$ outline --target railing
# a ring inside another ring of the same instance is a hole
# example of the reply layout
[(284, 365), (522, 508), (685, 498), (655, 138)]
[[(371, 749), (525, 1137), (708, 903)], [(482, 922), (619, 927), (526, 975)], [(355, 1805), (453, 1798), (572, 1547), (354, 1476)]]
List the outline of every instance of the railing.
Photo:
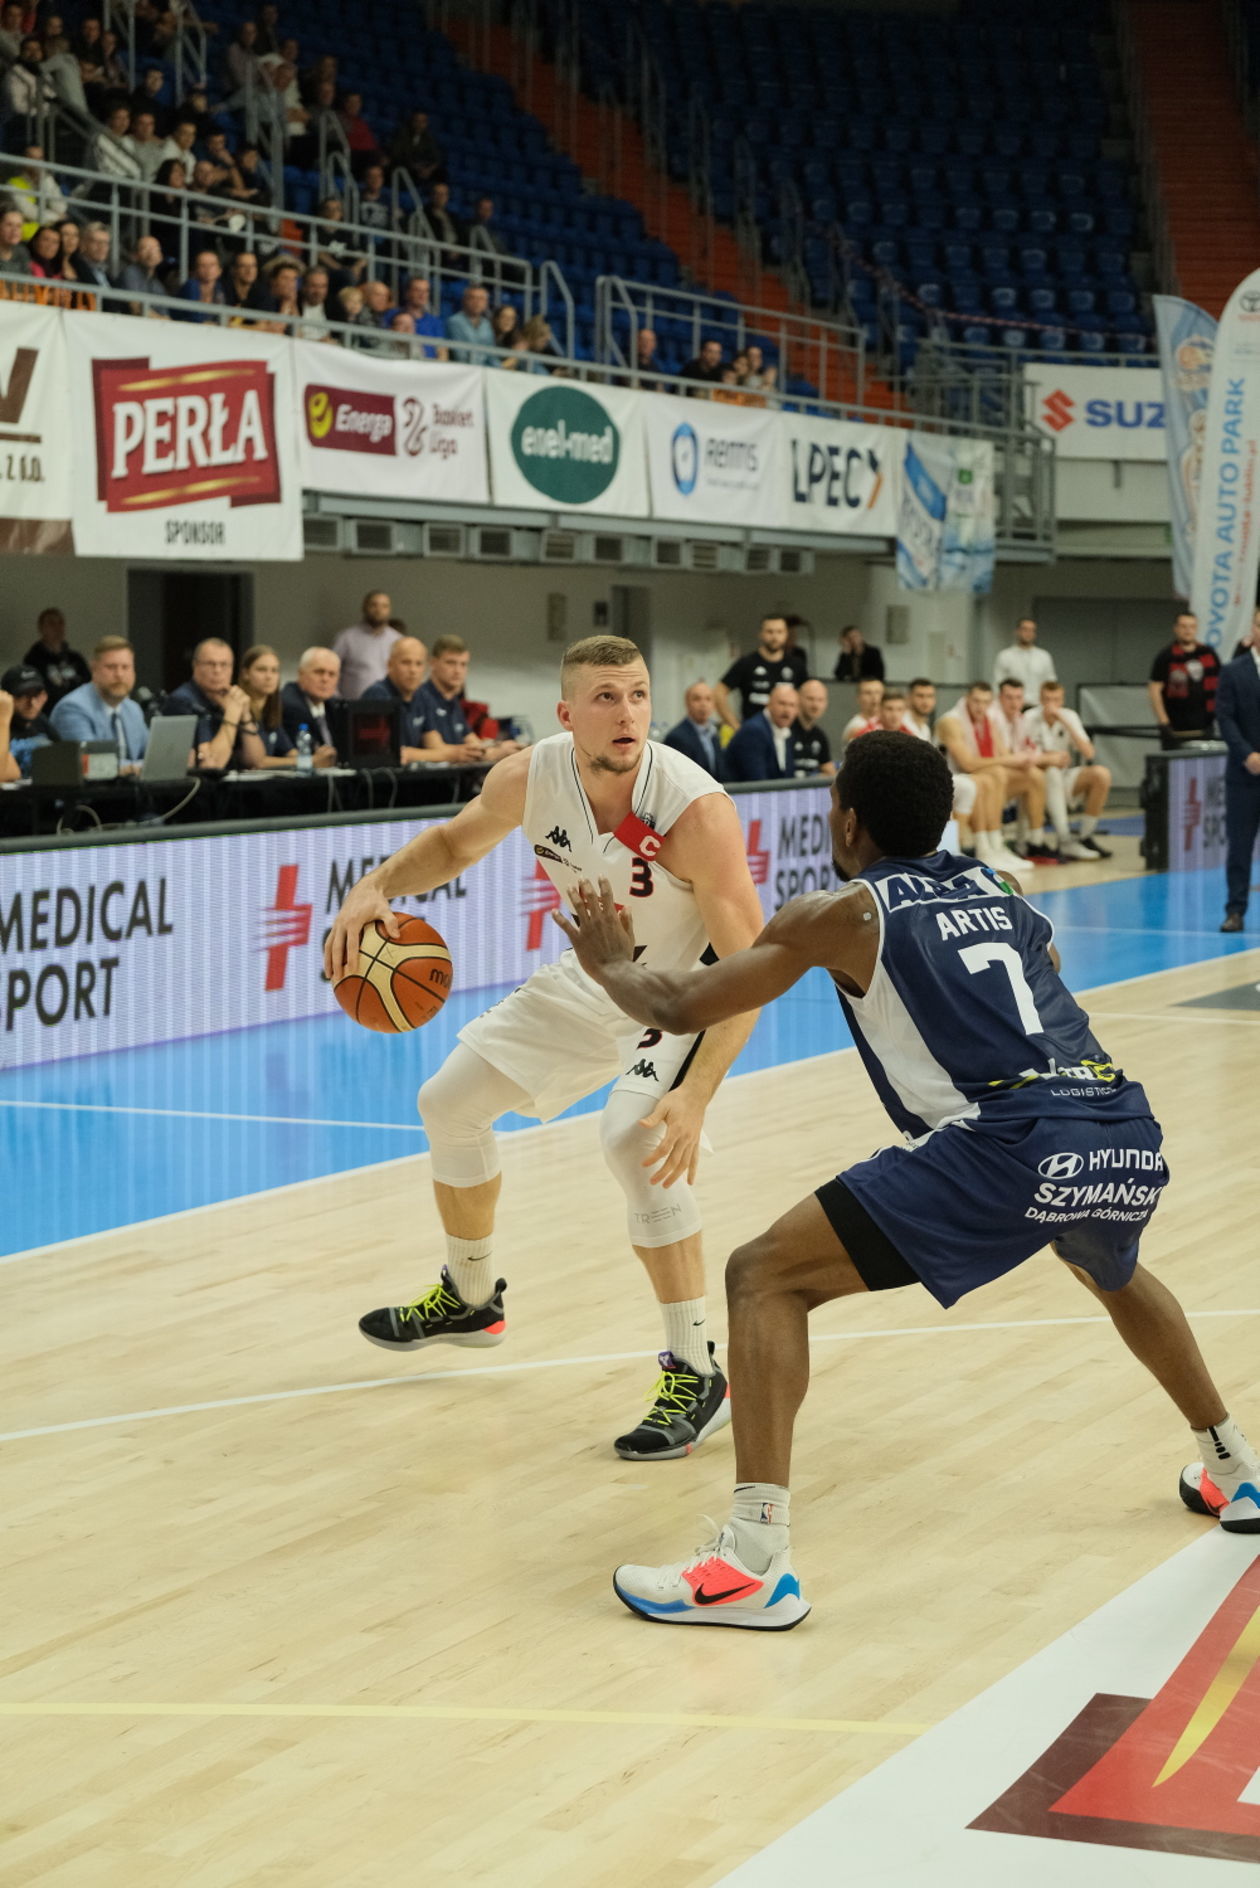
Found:
[(1144, 90), (1139, 69), (1136, 48), (1123, 0), (1111, 0), (1112, 25), (1120, 60), (1121, 78), (1126, 108), (1132, 130), (1141, 186), (1142, 203), (1151, 237), (1153, 267), (1158, 292), (1176, 295), (1180, 293), (1175, 254), (1170, 236), (1158, 164), (1155, 156)]
[[(664, 320), (687, 323), (692, 357), (698, 356), (704, 340), (721, 338), (729, 354), (754, 344), (775, 355), (780, 383), (774, 397), (780, 402), (786, 394), (788, 380), (806, 379), (816, 388), (819, 401), (860, 406), (865, 395), (865, 339), (860, 330), (813, 316), (732, 303), (721, 297), (698, 292), (663, 288), (606, 274), (596, 282), (596, 356), (604, 362), (632, 366), (637, 358), (639, 332)], [(624, 330), (629, 350), (621, 344)]]
[(749, 282), (753, 301), (758, 301), (761, 295), (763, 266), (763, 233), (757, 213), (760, 169), (751, 145), (741, 133), (736, 139), (733, 152), (733, 179), (735, 196), (734, 221), (736, 241), (740, 251), (745, 280)]
[[(914, 414), (963, 426), (984, 425), (1005, 429), (1032, 422), (1033, 389), (1027, 370), (1041, 358), (1035, 348), (1026, 350), (990, 349), (950, 340), (938, 333), (921, 339), (913, 369), (905, 379), (905, 395)], [(1151, 368), (1150, 355), (1129, 355), (1117, 352), (1080, 354), (1056, 349), (1052, 358), (1056, 365)]]
[(628, 9), (625, 18), (625, 47), (626, 103), (642, 134), (648, 171), (644, 179), (645, 200), (641, 206), (650, 227), (654, 222), (658, 231), (665, 227), (669, 183), (667, 143), (668, 114), (665, 83), (654, 51), (632, 9)]
[(687, 114), (688, 186), (691, 209), (688, 267), (693, 281), (710, 284), (713, 279), (715, 224), (711, 175), (711, 143), (709, 115), (699, 88), (693, 85), (689, 93)]
[[(305, 267), (314, 266), (330, 240), (347, 241), (370, 260), (364, 278), (384, 281), (396, 294), (410, 277), (420, 274), (430, 281), (433, 313), (441, 313), (443, 301), (470, 281), (478, 281), (520, 301), (522, 320), (544, 309), (542, 273), (530, 260), (468, 245), (440, 245), (418, 204), (404, 229), (385, 232), (347, 217), (335, 222), (185, 190), (173, 191), (140, 180), (120, 179), (62, 164), (21, 160), (24, 172), (53, 175), (65, 192), (77, 221), (101, 221), (110, 231), (112, 256), (120, 260), (142, 234), (153, 234), (161, 242), (166, 260), (186, 279), (195, 253), (207, 247), (221, 247), (227, 252), (255, 246), (270, 257), (284, 254)], [(548, 263), (549, 298), (566, 306), (566, 345), (573, 350), (573, 300), (556, 263)], [(211, 219), (240, 219), (236, 228)]]

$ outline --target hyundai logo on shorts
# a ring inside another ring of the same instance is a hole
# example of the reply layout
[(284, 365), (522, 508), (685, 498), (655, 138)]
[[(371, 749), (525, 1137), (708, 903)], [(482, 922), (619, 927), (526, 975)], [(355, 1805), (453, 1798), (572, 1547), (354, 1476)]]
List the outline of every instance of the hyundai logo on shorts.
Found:
[(1045, 1157), (1038, 1165), (1038, 1172), (1044, 1177), (1056, 1180), (1070, 1180), (1081, 1172), (1085, 1164), (1082, 1156), (1074, 1152), (1062, 1152)]
[(671, 468), (675, 484), (682, 495), (689, 496), (695, 490), (699, 476), (700, 456), (698, 437), (692, 425), (684, 421), (674, 431), (671, 443)]

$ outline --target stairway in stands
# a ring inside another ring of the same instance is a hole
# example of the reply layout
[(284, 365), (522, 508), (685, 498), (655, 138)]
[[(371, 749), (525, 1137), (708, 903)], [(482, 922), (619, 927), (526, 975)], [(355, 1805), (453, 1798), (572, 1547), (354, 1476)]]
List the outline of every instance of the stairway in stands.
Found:
[(1256, 147), (1245, 131), (1229, 60), (1220, 0), (1123, 0), (1134, 43), (1181, 294), (1217, 317), (1238, 281), (1260, 262), (1260, 212)]

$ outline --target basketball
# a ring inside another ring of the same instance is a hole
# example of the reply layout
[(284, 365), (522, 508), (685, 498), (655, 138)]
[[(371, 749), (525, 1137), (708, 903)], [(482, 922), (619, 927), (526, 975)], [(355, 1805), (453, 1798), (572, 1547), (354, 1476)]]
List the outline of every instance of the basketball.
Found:
[(402, 918), (398, 938), (389, 937), (381, 921), (375, 921), (362, 933), (357, 968), (339, 979), (333, 987), (338, 1003), (354, 1021), (378, 1033), (403, 1033), (429, 1022), (441, 1009), (451, 989), (452, 957), (439, 933), (420, 918)]

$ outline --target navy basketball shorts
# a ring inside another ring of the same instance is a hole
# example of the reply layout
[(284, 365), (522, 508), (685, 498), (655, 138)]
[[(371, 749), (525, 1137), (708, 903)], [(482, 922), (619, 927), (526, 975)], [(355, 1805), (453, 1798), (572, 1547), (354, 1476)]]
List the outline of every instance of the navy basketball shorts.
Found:
[(816, 1196), (864, 1282), (873, 1290), (921, 1282), (943, 1307), (1011, 1270), (1046, 1246), (1083, 1271), (1105, 1292), (1127, 1285), (1137, 1262), (1139, 1241), (1168, 1179), (1159, 1125), (1148, 1115), (1121, 1118), (1043, 1117), (952, 1123), (914, 1142), (887, 1147), (821, 1187)]

